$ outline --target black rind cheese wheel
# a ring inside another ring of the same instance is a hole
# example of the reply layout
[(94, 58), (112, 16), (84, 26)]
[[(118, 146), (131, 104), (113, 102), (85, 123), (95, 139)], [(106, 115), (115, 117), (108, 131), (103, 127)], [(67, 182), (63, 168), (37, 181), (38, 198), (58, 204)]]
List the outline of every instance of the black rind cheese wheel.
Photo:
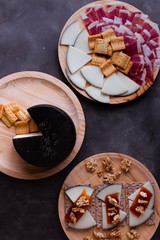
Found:
[(68, 114), (62, 110), (58, 108), (51, 105), (44, 104), (40, 105), (37, 105), (27, 109), (29, 113), (39, 128), (42, 134), (41, 136), (37, 136), (23, 137), (17, 137), (13, 138), (13, 143), (16, 150), (23, 159), (31, 164), (38, 166), (45, 167), (53, 167), (57, 165), (63, 161), (71, 152), (75, 144), (76, 138), (76, 132), (74, 124), (72, 120)]

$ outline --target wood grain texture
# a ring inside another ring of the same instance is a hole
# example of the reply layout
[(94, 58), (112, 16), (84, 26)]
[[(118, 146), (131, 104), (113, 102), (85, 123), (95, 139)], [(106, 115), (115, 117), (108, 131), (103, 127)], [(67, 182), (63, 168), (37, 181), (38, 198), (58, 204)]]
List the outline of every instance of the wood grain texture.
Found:
[[(84, 6), (74, 13), (68, 20), (64, 26), (61, 32), (58, 45), (58, 55), (61, 68), (63, 73), (70, 84), (81, 94), (85, 97), (91, 100), (96, 101), (90, 97), (86, 92), (86, 91), (80, 89), (73, 84), (68, 77), (65, 70), (67, 65), (66, 60), (66, 55), (68, 47), (66, 46), (60, 45), (60, 40), (63, 33), (67, 26), (76, 20), (78, 20), (79, 25), (81, 29), (84, 29), (84, 26), (80, 16), (81, 13), (84, 13), (86, 8), (100, 4), (118, 4), (126, 6), (127, 8), (131, 10), (131, 11), (136, 10), (140, 11), (140, 10), (129, 4), (124, 2), (112, 0), (101, 0), (103, 1), (99, 1), (88, 4)], [(153, 84), (158, 74), (159, 70), (159, 68), (155, 68), (154, 71), (154, 79), (153, 83), (151, 82), (147, 83), (145, 86), (141, 87), (140, 88), (138, 91), (128, 96), (122, 97), (114, 97), (110, 96), (110, 104), (118, 104), (128, 102), (140, 96), (147, 91), (149, 87)]]
[[(142, 164), (138, 161), (131, 157), (127, 156), (123, 154), (111, 153), (102, 153), (90, 157), (86, 159), (76, 166), (70, 173), (65, 180), (60, 193), (59, 197), (58, 208), (60, 221), (64, 231), (70, 240), (81, 240), (88, 235), (92, 235), (94, 228), (87, 230), (79, 231), (71, 230), (67, 230), (65, 224), (64, 218), (65, 214), (64, 207), (64, 192), (65, 186), (77, 185), (90, 184), (94, 186), (103, 183), (101, 178), (98, 177), (96, 173), (88, 173), (85, 168), (85, 162), (91, 158), (97, 161), (98, 165), (97, 169), (101, 167), (101, 159), (107, 155), (111, 157), (114, 163), (115, 169), (120, 169), (120, 162), (124, 157), (128, 159), (132, 162), (132, 167), (130, 172), (126, 174), (127, 173), (121, 173), (120, 178), (115, 182), (125, 184), (135, 182), (140, 182), (144, 183), (151, 180), (154, 184), (155, 194), (155, 219), (156, 223), (150, 226), (143, 224), (136, 228), (140, 235), (140, 239), (150, 240), (157, 228), (159, 224), (160, 218), (160, 209), (159, 204), (160, 194), (159, 187), (155, 179), (149, 170)], [(129, 229), (126, 223), (119, 226), (119, 228), (122, 234), (122, 239), (127, 240), (126, 233)]]
[(16, 178), (25, 179), (38, 179), (47, 177), (52, 175), (58, 172), (67, 166), (74, 158), (78, 152), (81, 147), (84, 138), (85, 130), (85, 123), (84, 114), (80, 103), (74, 93), (62, 82), (54, 77), (44, 73), (36, 72), (20, 72), (13, 74), (9, 75), (1, 79), (0, 84), (0, 103), (5, 104), (16, 101), (20, 106), (26, 109), (34, 105), (41, 104), (51, 104), (65, 111), (70, 116), (74, 123), (76, 130), (76, 134), (77, 136), (75, 145), (72, 151), (68, 157), (61, 163), (57, 166), (53, 168), (45, 168), (37, 167), (33, 166), (22, 160), (14, 148), (12, 142), (12, 138), (15, 134), (15, 127), (7, 128), (0, 120), (0, 143), (0, 171), (6, 174)]

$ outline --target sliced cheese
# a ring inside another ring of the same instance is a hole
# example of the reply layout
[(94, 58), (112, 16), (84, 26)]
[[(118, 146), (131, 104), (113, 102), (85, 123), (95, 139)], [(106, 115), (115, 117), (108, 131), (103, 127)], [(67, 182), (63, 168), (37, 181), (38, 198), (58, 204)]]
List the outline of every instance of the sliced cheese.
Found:
[(88, 209), (78, 221), (76, 224), (69, 223), (68, 226), (71, 228), (81, 230), (90, 228), (96, 226), (96, 222), (92, 216), (88, 211)]
[(86, 29), (83, 29), (78, 35), (75, 41), (74, 47), (75, 47), (81, 50), (86, 53), (91, 53), (94, 51), (90, 49), (88, 45), (88, 33)]
[(110, 185), (102, 189), (97, 195), (97, 197), (103, 201), (105, 201), (106, 196), (109, 195), (116, 193), (119, 193), (118, 197), (120, 202), (120, 198), (122, 189), (122, 185), (120, 184), (112, 184), (114, 185)]
[(39, 133), (35, 133), (23, 134), (15, 135), (13, 138), (13, 139), (24, 138), (34, 137), (38, 136), (42, 136), (42, 133), (38, 132)]
[(110, 101), (109, 96), (106, 95), (101, 92), (101, 89), (98, 88), (93, 86), (91, 86), (85, 89), (88, 95), (97, 101), (104, 103), (110, 103)]
[(78, 21), (75, 21), (69, 25), (64, 31), (61, 38), (60, 43), (62, 45), (74, 45), (76, 39), (78, 35), (81, 31), (80, 27), (79, 26)]
[(104, 77), (99, 67), (97, 66), (86, 66), (81, 69), (81, 73), (83, 76), (87, 81), (88, 82), (92, 85), (96, 87), (101, 88), (103, 87), (104, 79)]
[[(151, 215), (152, 215), (153, 211), (154, 210), (150, 209), (147, 208), (143, 214), (138, 217), (134, 215), (130, 210), (129, 213), (129, 226), (131, 227), (135, 227), (143, 223), (148, 220)], [(130, 208), (133, 202), (130, 200), (129, 201), (129, 206)]]
[(83, 90), (84, 88), (85, 90), (86, 82), (86, 81), (82, 75), (79, 69), (78, 71), (77, 71), (73, 74), (72, 75), (68, 69), (67, 67), (66, 70), (67, 75), (71, 82), (79, 88)]
[(122, 82), (119, 78), (116, 73), (113, 73), (113, 74), (106, 78), (105, 81), (104, 85), (102, 89), (102, 93), (109, 95), (114, 96), (120, 95), (126, 93), (128, 90), (126, 86)]
[(72, 46), (69, 46), (67, 53), (67, 58), (66, 56), (67, 63), (69, 70), (72, 74), (74, 73), (87, 63), (93, 58), (82, 51)]
[[(102, 209), (103, 219), (102, 217), (103, 224), (102, 222), (103, 226), (103, 229), (109, 229), (114, 227), (118, 224), (108, 224), (107, 221), (107, 214), (106, 207), (105, 203), (102, 203)], [(127, 213), (121, 210), (120, 211), (120, 223), (126, 218), (127, 214)]]
[(122, 94), (122, 96), (126, 96), (131, 94), (137, 91), (140, 87), (140, 86), (124, 74), (118, 71), (117, 74), (117, 75), (122, 82), (127, 88), (127, 92)]
[(83, 191), (85, 189), (87, 193), (87, 195), (91, 196), (94, 190), (92, 187), (85, 185), (87, 186), (81, 185), (79, 186), (72, 187), (65, 191), (65, 192), (72, 202), (75, 202)]

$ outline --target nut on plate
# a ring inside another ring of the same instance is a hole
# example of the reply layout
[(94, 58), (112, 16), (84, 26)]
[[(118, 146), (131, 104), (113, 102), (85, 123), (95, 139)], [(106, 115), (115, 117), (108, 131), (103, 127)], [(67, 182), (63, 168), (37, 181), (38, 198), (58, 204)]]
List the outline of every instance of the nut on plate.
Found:
[(121, 169), (125, 172), (126, 172), (126, 173), (130, 171), (132, 163), (131, 162), (131, 161), (126, 158), (125, 158), (121, 161), (120, 165)]
[(140, 236), (140, 235), (136, 230), (132, 229), (133, 230), (129, 230), (131, 231), (126, 233), (128, 234), (126, 234), (128, 239), (134, 240), (139, 238)]
[(97, 165), (96, 160), (95, 160), (92, 158), (90, 158), (86, 163), (85, 165), (86, 167), (87, 172), (93, 173), (94, 172), (95, 172)]

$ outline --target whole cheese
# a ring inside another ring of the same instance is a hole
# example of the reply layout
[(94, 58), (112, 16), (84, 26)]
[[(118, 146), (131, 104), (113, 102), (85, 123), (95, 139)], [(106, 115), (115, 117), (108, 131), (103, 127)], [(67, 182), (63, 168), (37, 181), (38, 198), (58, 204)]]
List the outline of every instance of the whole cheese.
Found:
[(17, 152), (23, 159), (31, 164), (38, 166), (45, 167), (53, 167), (57, 165), (63, 161), (71, 152), (74, 146), (76, 138), (76, 134), (75, 127), (73, 122), (67, 113), (60, 109), (51, 105), (44, 104), (38, 105), (32, 107), (28, 109), (28, 111), (32, 118), (35, 122), (43, 135), (30, 134), (21, 136), (15, 136), (13, 139), (13, 143)]

